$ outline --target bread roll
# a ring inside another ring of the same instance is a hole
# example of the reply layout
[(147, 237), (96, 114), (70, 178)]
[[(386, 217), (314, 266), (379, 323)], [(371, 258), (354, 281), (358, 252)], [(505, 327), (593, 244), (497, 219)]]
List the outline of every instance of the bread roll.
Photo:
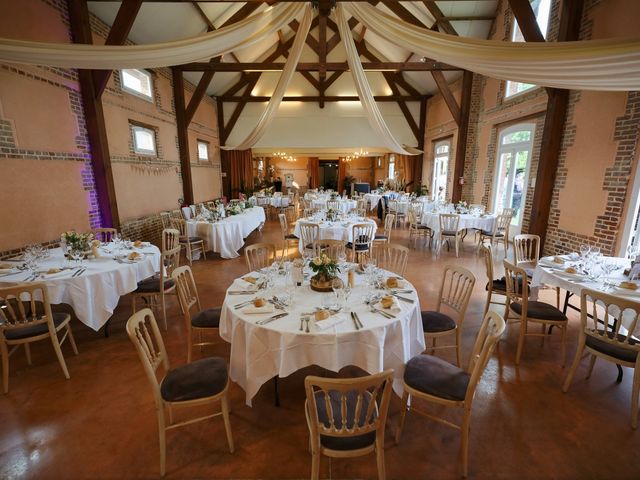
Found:
[(316, 321), (323, 320), (329, 318), (330, 314), (330, 312), (326, 310), (320, 310), (316, 312), (315, 312), (314, 316)]
[(136, 247), (140, 247), (142, 245), (142, 241), (141, 240), (137, 240), (133, 242), (133, 246)]
[(256, 280), (258, 280), (254, 277), (249, 276), (247, 277), (243, 277), (243, 280), (247, 282), (252, 284), (256, 284)]
[(565, 260), (558, 256), (557, 256), (553, 258), (554, 263), (560, 264), (564, 264), (565, 262)]
[(61, 269), (59, 268), (51, 268), (47, 270), (47, 274), (55, 274), (61, 272)]
[(572, 274), (576, 274), (577, 272), (577, 270), (573, 267), (567, 267), (565, 270), (566, 273)]
[(391, 296), (386, 296), (382, 298), (380, 302), (384, 309), (390, 309), (394, 302), (394, 298)]
[(262, 307), (266, 305), (266, 300), (262, 298), (257, 298), (253, 301), (253, 305), (256, 307)]
[(136, 260), (140, 257), (140, 254), (137, 252), (132, 252), (128, 255), (127, 259), (131, 261)]
[(397, 278), (393, 277), (391, 277), (387, 279), (386, 284), (388, 288), (397, 288), (398, 286), (398, 282)]
[(628, 281), (624, 281), (620, 283), (618, 287), (631, 290), (635, 290), (639, 287), (638, 286), (636, 283)]

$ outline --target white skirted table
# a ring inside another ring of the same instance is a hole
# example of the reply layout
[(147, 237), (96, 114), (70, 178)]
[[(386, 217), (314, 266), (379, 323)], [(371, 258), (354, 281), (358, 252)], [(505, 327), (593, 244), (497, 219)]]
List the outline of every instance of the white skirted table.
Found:
[[(460, 219), (458, 226), (459, 230), (470, 229), (478, 229), (491, 232), (495, 226), (496, 216), (487, 214), (483, 216), (468, 214), (459, 214)], [(422, 224), (432, 229), (433, 233), (438, 233), (440, 229), (439, 217), (440, 213), (423, 213), (421, 220)]]
[[(108, 244), (99, 249), (100, 257), (83, 261), (81, 266), (87, 269), (79, 276), (75, 262), (67, 262), (60, 248), (49, 250), (49, 257), (39, 261), (37, 270), (41, 276), (34, 281), (45, 282), (48, 288), (50, 303), (55, 304), (69, 304), (80, 321), (96, 331), (106, 324), (118, 304), (120, 297), (136, 290), (138, 282), (152, 276), (159, 271), (160, 251), (157, 247), (148, 244), (138, 248), (124, 249), (116, 251), (114, 245)], [(23, 282), (30, 278), (30, 273), (16, 270), (16, 273), (0, 276), (0, 287), (4, 283)], [(133, 250), (142, 255), (138, 261), (130, 261), (125, 258), (115, 259), (116, 252), (120, 258), (129, 255)], [(64, 268), (61, 272), (50, 274), (46, 273), (49, 269)]]
[[(353, 200), (345, 199), (335, 199), (338, 203), (338, 211), (342, 213), (346, 213), (357, 208), (357, 201)], [(327, 203), (328, 199), (313, 199), (312, 202), (312, 207), (316, 209), (327, 210)]]
[(248, 237), (251, 232), (258, 228), (261, 228), (265, 221), (265, 215), (264, 210), (260, 207), (253, 207), (246, 210), (240, 214), (227, 217), (215, 223), (194, 219), (187, 222), (188, 235), (191, 237), (197, 236), (204, 240), (206, 250), (215, 252), (220, 254), (222, 258), (228, 259), (235, 258), (239, 256), (238, 252), (244, 244), (244, 240)]
[[(321, 322), (309, 321), (309, 333), (301, 320), (301, 314), (313, 311), (323, 303), (323, 298), (334, 294), (311, 291), (307, 279), (304, 285), (295, 288), (286, 284), (284, 276), (277, 276), (274, 287), (265, 296), (279, 295), (287, 290), (295, 290), (292, 304), (284, 310), (274, 309), (268, 313), (255, 314), (247, 313), (245, 308), (233, 308), (237, 304), (263, 294), (229, 295), (233, 291), (246, 291), (252, 285), (240, 279), (236, 279), (227, 292), (222, 309), (220, 328), (220, 336), (231, 344), (231, 350), (229, 370), (230, 378), (244, 389), (248, 406), (264, 383), (277, 376), (285, 377), (306, 366), (315, 365), (337, 372), (345, 366), (355, 365), (372, 374), (391, 368), (395, 371), (394, 390), (401, 396), (404, 366), (408, 360), (422, 352), (425, 348), (419, 301), (412, 285), (407, 282), (402, 287), (413, 291), (402, 295), (411, 299), (412, 303), (401, 301), (396, 304), (395, 318), (387, 318), (378, 313), (372, 313), (364, 302), (364, 297), (372, 290), (364, 284), (364, 277), (356, 275), (356, 284), (347, 302), (348, 308), (357, 313), (364, 327), (357, 330), (348, 312), (340, 312)], [(256, 324), (284, 311), (286, 315), (263, 325)], [(385, 271), (385, 276), (392, 275)], [(254, 272), (252, 276), (260, 276)]]
[[(353, 234), (352, 229), (353, 225), (367, 223), (373, 225), (373, 233), (374, 237), (378, 226), (374, 220), (367, 218), (350, 218), (346, 220), (331, 221), (317, 221), (310, 218), (302, 218), (295, 222), (294, 233), (298, 238), (301, 238), (300, 226), (300, 222), (319, 223), (319, 240), (332, 239), (341, 240), (346, 243), (353, 241)], [(301, 239), (299, 243), (299, 248), (300, 252), (304, 252), (304, 246)]]

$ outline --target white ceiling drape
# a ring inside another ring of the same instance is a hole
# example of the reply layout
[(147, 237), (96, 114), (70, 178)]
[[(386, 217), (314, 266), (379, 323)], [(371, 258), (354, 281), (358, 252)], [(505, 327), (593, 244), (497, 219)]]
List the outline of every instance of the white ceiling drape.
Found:
[(582, 90), (627, 91), (640, 90), (640, 39), (620, 39), (567, 42), (539, 42), (517, 43), (476, 39), (449, 35), (414, 26), (389, 15), (369, 4), (349, 2), (340, 5), (367, 28), (389, 41), (414, 53), (494, 78), (529, 83), (542, 86)]
[(418, 150), (400, 145), (395, 139), (391, 133), (375, 101), (369, 84), (362, 66), (342, 4), (338, 3), (335, 10), (336, 18), (340, 36), (346, 50), (347, 62), (360, 100), (367, 114), (367, 118), (371, 127), (377, 134), (385, 147), (396, 153), (411, 155), (416, 155), (422, 152)]
[(299, 27), (284, 68), (281, 74), (274, 92), (269, 101), (266, 109), (261, 116), (256, 126), (241, 143), (235, 146), (223, 146), (222, 149), (229, 150), (245, 150), (250, 148), (258, 142), (265, 132), (273, 120), (288, 86), (295, 72), (312, 22), (313, 14), (312, 7), (308, 4), (304, 4), (305, 8), (303, 18)]
[(193, 62), (204, 61), (254, 44), (283, 28), (300, 14), (305, 7), (304, 3), (280, 3), (260, 13), (255, 14), (233, 24), (205, 34), (181, 40), (145, 45), (111, 46), (38, 42), (0, 38), (0, 62), (5, 62), (36, 65), (44, 65), (65, 68), (96, 69), (151, 68), (179, 65)]

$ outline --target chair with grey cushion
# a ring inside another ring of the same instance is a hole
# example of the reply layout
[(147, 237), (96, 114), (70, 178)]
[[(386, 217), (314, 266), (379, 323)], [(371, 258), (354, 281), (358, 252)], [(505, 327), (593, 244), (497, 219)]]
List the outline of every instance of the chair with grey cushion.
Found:
[[(4, 394), (8, 393), (9, 385), (9, 358), (20, 346), (24, 346), (28, 366), (31, 365), (31, 357), (30, 344), (37, 341), (50, 339), (65, 378), (71, 378), (61, 349), (62, 344), (68, 338), (75, 355), (79, 355), (70, 326), (71, 316), (66, 313), (52, 313), (46, 283), (36, 283), (23, 283), (8, 287), (0, 288), (0, 354), (2, 361), (3, 388)], [(57, 336), (59, 332), (64, 332), (61, 339)]]
[(447, 214), (441, 213), (439, 216), (439, 221), (438, 244), (437, 253), (439, 255), (443, 242), (447, 241), (447, 249), (450, 250), (449, 239), (452, 238), (455, 243), (456, 258), (459, 256), (459, 245), (462, 239), (463, 231), (459, 229), (459, 224), (460, 216), (457, 214)]
[[(472, 403), (478, 383), (482, 376), (490, 356), (505, 327), (505, 323), (501, 316), (492, 310), (485, 316), (474, 345), (467, 370), (463, 369), (431, 355), (418, 355), (407, 362), (404, 374), (404, 390), (400, 417), (395, 442), (399, 443), (407, 411), (412, 411), (430, 419), (461, 430), (461, 442), (460, 451), (462, 474), (465, 478), (468, 473), (468, 455), (469, 429)], [(416, 408), (418, 401), (423, 401), (441, 406), (461, 408), (463, 412), (462, 425), (456, 425), (447, 420), (424, 412)]]
[(638, 407), (640, 391), (640, 302), (604, 293), (599, 291), (583, 288), (581, 292), (581, 325), (575, 358), (563, 386), (563, 391), (566, 393), (585, 352), (591, 356), (586, 378), (591, 376), (597, 357), (619, 365), (634, 369), (631, 404), (631, 427), (636, 430), (638, 423)]
[[(529, 287), (527, 279), (527, 272), (522, 268), (516, 266), (505, 260), (504, 264), (507, 289), (505, 315), (511, 317), (512, 313), (520, 322), (520, 330), (516, 355), (516, 364), (519, 364), (524, 345), (525, 337), (530, 336), (539, 336), (543, 345), (545, 339), (551, 335), (551, 328), (546, 332), (547, 327), (556, 327), (560, 329), (561, 333), (562, 365), (564, 366), (566, 354), (566, 333), (568, 321), (566, 315), (555, 306), (539, 301), (529, 300)], [(530, 330), (530, 324), (536, 324), (541, 325), (541, 333), (535, 333)]]
[[(233, 453), (234, 447), (229, 417), (228, 398), (229, 377), (225, 360), (218, 357), (209, 357), (171, 369), (164, 343), (154, 316), (150, 309), (146, 308), (136, 313), (128, 320), (126, 328), (129, 337), (135, 346), (152, 389), (158, 419), (160, 451), (160, 472), (163, 477), (165, 473), (166, 443), (166, 431), (182, 426), (212, 418), (219, 415), (223, 416), (226, 435), (230, 452)], [(175, 408), (194, 407), (198, 409), (216, 407), (219, 401), (221, 412), (182, 421), (175, 423), (173, 412)], [(165, 372), (164, 377), (158, 382), (158, 369), (162, 366)]]
[(312, 458), (312, 480), (319, 478), (321, 455), (337, 458), (355, 457), (375, 452), (379, 479), (385, 479), (384, 448), (385, 424), (390, 400), (393, 377), (393, 369), (376, 374), (362, 377), (334, 379), (310, 376), (305, 379), (306, 398), (305, 411), (310, 434), (310, 442)]
[[(172, 278), (175, 282), (181, 311), (183, 315), (187, 329), (188, 342), (187, 355), (187, 361), (191, 363), (192, 355), (192, 347), (195, 346), (201, 347), (215, 344), (215, 342), (202, 340), (204, 334), (218, 333), (221, 313), (221, 307), (202, 309), (194, 278), (190, 266), (183, 266), (175, 269), (172, 273)], [(197, 334), (197, 340), (194, 344), (193, 333)]]
[[(432, 351), (445, 348), (455, 348), (458, 367), (461, 365), (461, 331), (468, 303), (475, 284), (475, 276), (468, 270), (462, 267), (451, 265), (446, 265), (443, 276), (435, 311), (421, 311), (425, 341), (428, 349)], [(455, 345), (436, 345), (437, 339), (449, 335), (455, 335)], [(446, 313), (444, 309), (451, 313)], [(431, 340), (431, 346), (428, 345)]]

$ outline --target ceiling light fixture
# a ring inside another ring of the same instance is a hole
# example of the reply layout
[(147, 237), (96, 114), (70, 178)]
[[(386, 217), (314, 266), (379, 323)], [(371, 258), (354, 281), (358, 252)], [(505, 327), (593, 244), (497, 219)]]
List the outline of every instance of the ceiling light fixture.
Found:
[(287, 154), (284, 152), (276, 152), (272, 154), (274, 158), (275, 157), (280, 158), (287, 161), (288, 162), (296, 162), (297, 158)]

